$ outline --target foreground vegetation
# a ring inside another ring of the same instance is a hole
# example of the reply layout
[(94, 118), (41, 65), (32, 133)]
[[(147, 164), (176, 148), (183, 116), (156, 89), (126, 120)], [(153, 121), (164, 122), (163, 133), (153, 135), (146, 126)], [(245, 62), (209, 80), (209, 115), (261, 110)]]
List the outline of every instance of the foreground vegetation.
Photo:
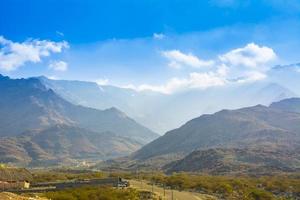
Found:
[(130, 200), (138, 200), (139, 198), (139, 194), (136, 190), (130, 189), (122, 190), (109, 187), (81, 187), (83, 188), (70, 189), (54, 192), (46, 192), (44, 196), (52, 200), (119, 200), (123, 199)]
[[(296, 199), (300, 199), (300, 174), (286, 175), (279, 175), (255, 177), (243, 176), (217, 176), (196, 174), (178, 173), (168, 176), (162, 173), (140, 173), (136, 174), (128, 173), (122, 175), (123, 177), (147, 180), (157, 185), (164, 187), (180, 190), (184, 190), (193, 191), (216, 196), (223, 199), (234, 200), (240, 199), (247, 200), (255, 200)], [(116, 173), (115, 176), (119, 176), (121, 175)]]
[(48, 171), (43, 170), (39, 171), (34, 171), (33, 174), (33, 182), (43, 182), (62, 181), (75, 180), (92, 179), (96, 179), (105, 178), (109, 175), (108, 174), (101, 172), (97, 171), (81, 170), (58, 169), (57, 169)]
[[(58, 191), (48, 192), (44, 193), (43, 196), (48, 199), (55, 200), (119, 200), (123, 199), (130, 200), (139, 200), (139, 192), (135, 190), (130, 188), (122, 190), (107, 186), (88, 186), (86, 187), (74, 188), (66, 189)], [(110, 175), (104, 172), (85, 170), (58, 169), (53, 169), (51, 170), (37, 170), (33, 171), (33, 182), (37, 183), (38, 182), (52, 182), (63, 181), (76, 180), (97, 179), (106, 178)]]
[[(34, 172), (34, 182), (41, 182), (65, 180), (102, 178), (109, 177), (120, 177), (128, 179), (137, 179), (149, 181), (159, 186), (173, 189), (190, 191), (213, 195), (221, 199), (236, 200), (240, 199), (247, 200), (274, 200), (278, 199), (282, 200), (295, 199), (300, 199), (300, 174), (283, 174), (268, 176), (253, 177), (247, 176), (217, 176), (201, 174), (175, 173), (171, 175), (167, 175), (163, 173), (156, 172), (156, 173), (149, 172), (131, 173), (120, 172), (108, 174), (104, 172), (84, 171), (62, 170), (55, 170), (51, 171)], [(130, 189), (120, 190), (109, 187), (85, 187), (83, 188), (71, 189), (55, 192), (49, 192), (45, 194), (45, 197), (55, 200), (83, 200), (87, 199), (94, 200), (126, 199), (139, 199), (138, 191)]]
[(181, 174), (175, 174), (171, 176), (160, 175), (156, 175), (151, 178), (155, 183), (160, 184), (164, 184), (170, 187), (181, 190), (193, 190), (204, 193), (213, 194), (223, 198), (230, 199), (289, 199), (293, 199), (300, 198), (300, 177), (277, 176), (253, 178), (254, 177), (233, 177), (219, 176), (197, 175), (193, 175), (185, 174), (179, 173)]

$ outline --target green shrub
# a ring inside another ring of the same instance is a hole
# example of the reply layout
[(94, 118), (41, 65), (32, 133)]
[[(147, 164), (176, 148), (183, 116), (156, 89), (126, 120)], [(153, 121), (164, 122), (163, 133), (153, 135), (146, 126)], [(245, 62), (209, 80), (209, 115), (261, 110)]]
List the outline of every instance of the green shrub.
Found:
[(259, 200), (273, 200), (274, 198), (272, 194), (266, 191), (260, 190), (254, 189), (256, 190), (252, 190), (248, 196), (252, 198), (250, 199)]
[(45, 197), (46, 197), (52, 200), (124, 200), (122, 199), (131, 200), (138, 200), (139, 195), (137, 191), (132, 189), (121, 190), (108, 187), (84, 187), (80, 188), (72, 189), (67, 189), (62, 191), (50, 192), (45, 193)]
[[(259, 177), (239, 176), (217, 176), (201, 174), (175, 173), (169, 176), (162, 173), (158, 173), (154, 174), (146, 172), (138, 176), (149, 181), (153, 181), (160, 185), (164, 184), (175, 189), (184, 190), (192, 190), (210, 194), (233, 200), (238, 199), (250, 200), (257, 199), (262, 199), (266, 200), (275, 198), (275, 193), (278, 199), (291, 199), (300, 198), (300, 176), (296, 174), (292, 175), (279, 175)], [(286, 197), (287, 192), (290, 197)]]

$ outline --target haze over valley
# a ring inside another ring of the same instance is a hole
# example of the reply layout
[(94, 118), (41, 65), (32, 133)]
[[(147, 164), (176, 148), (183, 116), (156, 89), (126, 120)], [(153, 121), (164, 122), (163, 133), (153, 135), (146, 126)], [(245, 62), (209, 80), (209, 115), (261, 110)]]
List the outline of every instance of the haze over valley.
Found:
[(300, 0), (207, 0), (153, 0), (149, 1), (133, 0), (53, 0), (49, 1), (25, 0), (0, 0), (0, 200), (20, 199), (25, 200), (241, 200), (300, 200)]
[(270, 77), (266, 80), (259, 82), (239, 84), (232, 84), (228, 86), (220, 87), (214, 87), (207, 89), (190, 89), (186, 91), (177, 92), (173, 94), (166, 94), (149, 90), (141, 91), (137, 91), (133, 89), (119, 87), (108, 85), (99, 85), (94, 82), (57, 80), (52, 80), (45, 77), (38, 77), (45, 84), (47, 88), (54, 90), (57, 94), (75, 104), (100, 109), (115, 107), (120, 109), (133, 118), (156, 132), (162, 134), (171, 129), (176, 128), (182, 125), (187, 121), (202, 114), (207, 114), (215, 112), (225, 108), (230, 109), (238, 108), (260, 104), (267, 105), (273, 102), (292, 97), (297, 97), (300, 92), (300, 88), (297, 89), (298, 77), (288, 80), (283, 84), (280, 78), (273, 75), (279, 70), (287, 74), (294, 73), (298, 66), (296, 65), (290, 68), (283, 66), (279, 69), (275, 67), (270, 70)]

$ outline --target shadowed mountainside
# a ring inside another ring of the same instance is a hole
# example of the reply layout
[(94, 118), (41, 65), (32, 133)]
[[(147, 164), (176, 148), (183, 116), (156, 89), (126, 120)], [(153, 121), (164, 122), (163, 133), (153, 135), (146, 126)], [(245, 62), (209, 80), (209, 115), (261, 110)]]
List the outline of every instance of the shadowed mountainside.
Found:
[(295, 109), (300, 99), (288, 99), (273, 104), (269, 107), (260, 105), (234, 110), (223, 110), (211, 115), (203, 115), (188, 122), (181, 127), (168, 132), (163, 136), (146, 145), (135, 153), (129, 158), (132, 166), (126, 165), (130, 168), (139, 167), (148, 167), (162, 168), (168, 172), (179, 171), (195, 171), (221, 174), (234, 172), (249, 173), (285, 171), (296, 171), (300, 170), (300, 160), (299, 155), (300, 145), (300, 113), (297, 113)]
[(258, 105), (253, 107), (244, 108), (236, 110), (223, 110), (211, 115), (203, 115), (188, 122), (180, 128), (167, 132), (166, 134), (150, 143), (135, 153), (134, 158), (141, 159), (145, 159), (160, 155), (178, 153), (189, 153), (197, 149), (205, 149), (217, 147), (237, 147), (269, 145), (293, 147), (300, 137), (300, 114), (288, 112), (277, 109), (270, 108), (265, 106)]
[(300, 169), (300, 149), (295, 150), (283, 151), (279, 151), (272, 149), (267, 148), (251, 149), (240, 149), (234, 148), (228, 149), (217, 148), (213, 149), (203, 150), (198, 150), (191, 153), (182, 159), (172, 162), (168, 164), (163, 167), (168, 173), (185, 171), (186, 172), (197, 172), (213, 174), (257, 174), (266, 174), (280, 172), (294, 172)]
[(89, 161), (111, 158), (121, 156), (125, 156), (139, 148), (142, 144), (132, 139), (119, 136), (111, 132), (105, 132), (99, 133), (80, 128), (63, 125), (55, 125), (53, 127), (39, 131), (28, 131), (18, 136), (1, 138), (0, 143), (0, 154), (1, 152), (0, 162), (22, 164), (34, 166), (45, 165), (54, 165), (59, 163), (66, 164), (72, 164), (76, 163), (76, 160), (91, 160)]
[[(53, 160), (57, 159), (57, 156), (67, 158), (69, 154), (71, 158), (78, 157), (84, 157), (85, 152), (97, 155), (104, 155), (99, 158), (125, 155), (137, 149), (143, 145), (157, 137), (157, 134), (136, 122), (115, 108), (100, 110), (74, 105), (63, 99), (52, 90), (47, 88), (41, 83), (39, 79), (32, 78), (28, 79), (12, 79), (0, 75), (0, 92), (1, 96), (0, 103), (0, 124), (1, 160), (7, 160), (6, 156), (11, 157), (16, 156), (12, 153), (17, 152), (16, 158), (9, 158), (10, 161), (23, 159), (26, 163), (30, 160), (33, 161), (36, 159), (43, 158)], [(72, 145), (79, 149), (83, 148), (82, 155), (77, 151), (70, 150), (66, 154), (64, 148), (67, 149)], [(46, 141), (54, 143), (61, 142), (62, 144), (57, 146), (53, 144), (51, 149), (47, 149), (44, 145)], [(62, 156), (51, 152), (57, 149), (57, 151), (61, 150)], [(35, 140), (38, 138), (43, 138), (43, 140)], [(100, 142), (98, 144), (92, 143), (96, 141)], [(78, 138), (77, 143), (74, 138)], [(106, 145), (105, 141), (110, 145)]]

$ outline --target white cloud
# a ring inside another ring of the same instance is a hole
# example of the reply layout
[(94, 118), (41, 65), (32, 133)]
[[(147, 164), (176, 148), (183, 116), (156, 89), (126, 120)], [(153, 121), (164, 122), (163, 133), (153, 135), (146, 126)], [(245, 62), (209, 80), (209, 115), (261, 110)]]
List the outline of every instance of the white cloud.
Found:
[(183, 66), (188, 66), (196, 68), (207, 67), (212, 66), (214, 63), (214, 61), (210, 60), (203, 60), (199, 58), (191, 53), (187, 54), (185, 54), (178, 50), (171, 50), (167, 51), (163, 51), (161, 52), (163, 56), (167, 58), (169, 60), (169, 64), (168, 65), (173, 68), (180, 68)]
[(270, 62), (275, 60), (277, 56), (276, 55), (274, 51), (270, 48), (265, 46), (261, 46), (261, 47), (253, 43), (251, 43), (242, 48), (238, 48), (228, 52), (220, 56), (219, 57), (220, 61), (232, 66), (243, 66), (251, 68), (255, 68), (262, 67), (266, 64)]
[(108, 79), (97, 79), (95, 82), (99, 85), (101, 86), (102, 85), (108, 85), (109, 81)]
[(49, 68), (54, 70), (57, 71), (66, 71), (68, 68), (68, 64), (66, 62), (62, 61), (53, 61), (49, 64)]
[(214, 72), (211, 72), (199, 73), (194, 72), (190, 74), (190, 78), (189, 83), (190, 88), (205, 88), (215, 86), (220, 86), (225, 85), (227, 81), (224, 77), (219, 74)]
[(190, 89), (195, 88), (203, 89), (214, 86), (221, 86), (225, 84), (226, 84), (226, 79), (221, 75), (217, 73), (212, 72), (198, 73), (194, 72), (189, 74), (190, 75), (186, 78), (173, 78), (167, 81), (166, 84), (161, 85), (157, 85), (143, 84), (138, 86), (130, 85), (125, 86), (122, 88), (128, 88), (133, 89), (139, 91), (148, 91), (146, 90), (154, 91), (166, 94), (170, 94), (179, 91), (186, 89)]
[(6, 39), (2, 36), (0, 36), (0, 69), (7, 71), (12, 71), (17, 69), (22, 66), (27, 62), (37, 63), (41, 61), (42, 57), (48, 57), (52, 53), (60, 53), (65, 48), (69, 48), (69, 44), (65, 41), (61, 42), (55, 42), (47, 40), (27, 40), (21, 43), (11, 41)]
[(265, 79), (267, 76), (267, 75), (261, 72), (255, 71), (248, 71), (250, 72), (246, 72), (244, 77), (241, 78), (236, 81), (238, 83), (243, 83), (257, 81)]
[(228, 79), (232, 80), (236, 80), (237, 83), (241, 83), (257, 81), (265, 79), (267, 77), (266, 72), (270, 69), (271, 63), (277, 59), (277, 56), (273, 49), (265, 46), (260, 46), (254, 43), (248, 43), (245, 47), (234, 49), (222, 55), (218, 56), (219, 60), (218, 62), (224, 65), (228, 66)]
[(165, 38), (166, 36), (164, 34), (160, 33), (154, 33), (153, 36), (154, 39), (161, 40)]
[[(142, 84), (138, 86), (130, 85), (126, 86), (126, 88), (130, 88), (139, 91), (149, 90), (169, 94), (179, 91), (196, 88), (203, 89), (211, 87), (222, 86), (229, 84), (238, 84), (262, 80), (267, 77), (266, 72), (268, 63), (276, 59), (276, 55), (272, 48), (263, 46), (259, 46), (251, 42), (244, 47), (232, 50), (222, 55), (217, 56), (216, 60), (208, 61), (204, 61), (200, 59), (192, 54), (184, 54), (177, 50), (166, 51), (162, 52), (162, 55), (170, 60), (169, 66), (176, 67), (180, 67), (183, 65), (194, 67), (195, 71), (188, 74), (187, 78), (179, 78), (175, 77), (169, 80), (165, 84), (159, 85)], [(195, 70), (201, 66), (209, 66), (210, 68), (206, 68), (206, 73), (201, 69), (202, 73)]]
[(136, 88), (135, 89), (139, 91), (145, 91), (149, 90), (163, 93), (168, 94), (172, 93), (183, 88), (187, 86), (188, 82), (188, 80), (184, 79), (173, 78), (168, 81), (167, 82), (166, 84), (162, 85), (151, 85), (145, 84), (141, 85)]

